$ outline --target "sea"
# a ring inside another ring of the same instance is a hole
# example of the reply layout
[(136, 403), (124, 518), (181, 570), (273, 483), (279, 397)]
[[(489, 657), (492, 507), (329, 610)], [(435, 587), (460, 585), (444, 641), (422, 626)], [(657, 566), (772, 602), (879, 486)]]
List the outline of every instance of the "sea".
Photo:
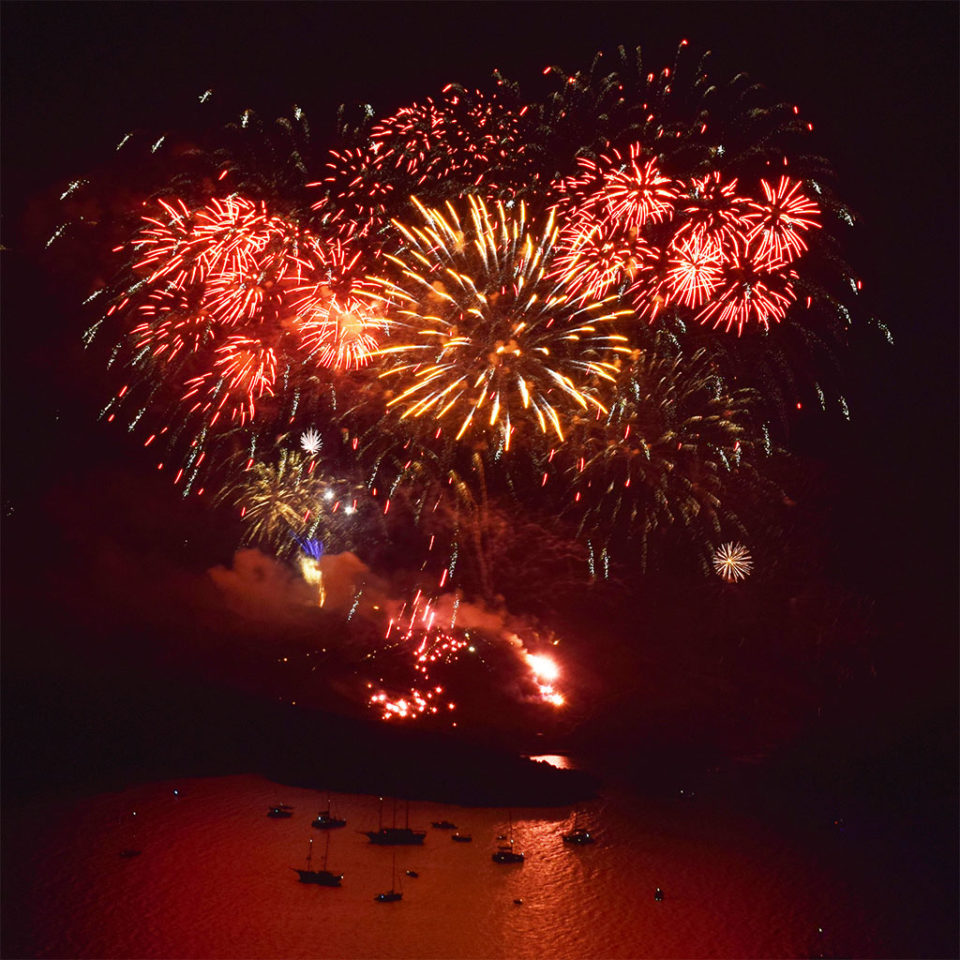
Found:
[[(147, 783), (97, 795), (46, 799), (5, 813), (6, 901), (15, 919), (4, 932), (3, 957), (88, 958), (506, 958), (517, 960), (612, 958), (773, 958), (893, 955), (883, 938), (884, 920), (820, 845), (683, 791), (651, 798), (613, 787), (577, 807), (496, 809), (402, 800), (290, 787), (248, 774)], [(423, 846), (377, 847), (360, 831), (377, 829), (380, 822), (426, 830)], [(301, 884), (295, 869), (304, 867), (312, 838), (313, 864), (344, 875), (339, 889)], [(509, 833), (525, 860), (512, 866), (495, 863), (491, 855)], [(348, 825), (328, 832), (311, 828), (311, 820), (328, 807)], [(561, 839), (575, 825), (588, 829), (597, 842), (573, 847)], [(453, 842), (451, 832), (430, 824), (449, 820), (473, 842)], [(266, 811), (278, 803), (290, 806), (292, 817), (272, 820)], [(402, 890), (402, 901), (380, 904), (374, 896), (390, 889)]]

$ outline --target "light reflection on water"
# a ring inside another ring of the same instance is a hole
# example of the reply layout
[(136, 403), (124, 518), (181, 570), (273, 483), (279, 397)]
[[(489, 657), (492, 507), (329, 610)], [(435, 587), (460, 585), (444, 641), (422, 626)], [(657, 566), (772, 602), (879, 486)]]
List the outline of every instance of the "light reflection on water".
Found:
[[(373, 846), (357, 831), (377, 828), (379, 803), (375, 796), (332, 794), (333, 812), (348, 819), (347, 827), (331, 833), (328, 869), (345, 874), (340, 890), (299, 884), (292, 868), (303, 867), (309, 836), (315, 837), (314, 864), (323, 856), (325, 835), (308, 824), (327, 803), (327, 793), (279, 786), (251, 775), (140, 786), (71, 803), (32, 808), (18, 815), (15, 849), (5, 853), (24, 862), (14, 896), (22, 903), (35, 938), (27, 954), (46, 957), (282, 958), (495, 958), (786, 957), (807, 955), (818, 925), (840, 940), (868, 926), (846, 893), (808, 857), (752, 824), (734, 821), (698, 802), (651, 801), (616, 794), (577, 807), (579, 822), (597, 836), (597, 844), (571, 848), (560, 840), (575, 818), (572, 808), (508, 810), (419, 803), (411, 807), (410, 826), (429, 831), (423, 847), (396, 847), (396, 871), (416, 870), (419, 878), (397, 877), (405, 895), (400, 903), (375, 904), (374, 894), (391, 888), (393, 849)], [(498, 865), (490, 858), (511, 817), (515, 848), (527, 855), (523, 865)], [(451, 819), (473, 843), (452, 843), (449, 831), (429, 828), (431, 820)], [(282, 802), (294, 805), (290, 820), (267, 819), (267, 807)], [(131, 846), (142, 848), (142, 855), (124, 860), (118, 851)], [(658, 885), (667, 893), (661, 904), (652, 895)], [(861, 936), (859, 953), (870, 953)], [(136, 828), (128, 816), (137, 809)]]

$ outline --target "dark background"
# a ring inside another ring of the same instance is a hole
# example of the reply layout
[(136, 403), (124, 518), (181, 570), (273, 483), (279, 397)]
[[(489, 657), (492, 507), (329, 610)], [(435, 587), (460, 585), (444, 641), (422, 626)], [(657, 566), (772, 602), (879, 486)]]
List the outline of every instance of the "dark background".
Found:
[[(229, 521), (177, 496), (168, 481), (153, 475), (136, 439), (95, 422), (106, 393), (78, 338), (89, 319), (77, 305), (86, 291), (57, 281), (43, 247), (56, 225), (56, 198), (70, 180), (101, 168), (125, 132), (174, 130), (208, 87), (228, 113), (252, 107), (266, 119), (303, 106), (316, 140), (331, 129), (338, 104), (369, 101), (380, 115), (437, 91), (450, 80), (483, 87), (495, 67), (535, 96), (544, 66), (585, 69), (596, 51), (641, 45), (650, 70), (671, 64), (679, 40), (714, 53), (713, 76), (745, 71), (814, 121), (814, 149), (834, 161), (840, 195), (860, 218), (846, 252), (864, 283), (865, 311), (890, 327), (895, 347), (864, 341), (849, 359), (846, 390), (853, 421), (798, 419), (793, 443), (821, 471), (829, 552), (826, 571), (844, 588), (869, 599), (881, 627), (869, 659), (879, 681), (801, 748), (803, 769), (816, 781), (848, 777), (894, 820), (928, 823), (929, 843), (956, 852), (957, 530), (957, 60), (958, 8), (955, 4), (363, 3), (6, 3), (2, 9), (3, 213), (2, 421), (5, 787), (14, 794), (96, 778), (148, 752), (176, 765), (181, 754), (165, 745), (184, 733), (161, 707), (173, 696), (184, 725), (215, 695), (199, 677), (153, 672), (210, 639), (185, 597), (206, 568), (229, 561), (237, 536)], [(237, 655), (214, 642), (204, 653), (206, 666)], [(148, 594), (157, 611), (138, 623), (138, 606)], [(208, 761), (223, 745), (211, 733)]]

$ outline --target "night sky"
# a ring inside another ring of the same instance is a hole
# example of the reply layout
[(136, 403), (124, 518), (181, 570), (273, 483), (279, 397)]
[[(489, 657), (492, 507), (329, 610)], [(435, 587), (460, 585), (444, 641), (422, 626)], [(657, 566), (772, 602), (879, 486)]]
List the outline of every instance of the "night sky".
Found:
[[(135, 672), (140, 649), (170, 664), (203, 635), (203, 625), (176, 605), (208, 567), (229, 562), (239, 532), (229, 519), (182, 500), (141, 454), (138, 441), (96, 422), (106, 392), (100, 369), (79, 347), (85, 321), (76, 280), (53, 269), (42, 247), (57, 224), (56, 198), (69, 180), (101, 170), (122, 136), (130, 130), (174, 131), (209, 87), (227, 114), (251, 107), (267, 119), (302, 105), (319, 140), (340, 103), (371, 102), (380, 115), (436, 92), (449, 81), (483, 87), (495, 68), (535, 93), (544, 66), (585, 69), (596, 51), (641, 45), (650, 70), (671, 63), (678, 41), (714, 51), (716, 76), (745, 71), (814, 120), (814, 149), (834, 162), (839, 194), (860, 218), (846, 254), (864, 283), (866, 308), (892, 330), (894, 347), (864, 340), (850, 356), (845, 376), (853, 421), (797, 417), (792, 444), (821, 477), (818, 496), (828, 538), (826, 574), (874, 605), (880, 629), (873, 657), (884, 691), (867, 700), (864, 722), (881, 730), (871, 748), (892, 762), (891, 778), (915, 776), (919, 790), (956, 787), (957, 505), (957, 5), (945, 3), (877, 4), (440, 3), (434, 4), (7, 3), (3, 11), (3, 269), (2, 382), (3, 578), (7, 785), (14, 789), (82, 779), (107, 765), (100, 753), (74, 753), (61, 779), (50, 768), (65, 756), (52, 745), (58, 727), (77, 725), (91, 734), (131, 721), (133, 696), (104, 707), (104, 692), (118, 682), (141, 694), (147, 682)], [(150, 595), (154, 610), (138, 628), (137, 608)], [(197, 697), (198, 678), (185, 677), (182, 696)], [(857, 723), (845, 716), (845, 737)]]

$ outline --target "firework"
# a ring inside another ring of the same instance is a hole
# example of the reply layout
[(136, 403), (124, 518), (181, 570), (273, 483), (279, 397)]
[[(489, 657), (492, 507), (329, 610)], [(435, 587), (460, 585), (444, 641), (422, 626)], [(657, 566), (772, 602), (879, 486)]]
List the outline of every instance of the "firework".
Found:
[(729, 542), (721, 545), (714, 554), (713, 565), (716, 573), (723, 579), (731, 583), (746, 579), (752, 571), (753, 561), (748, 549), (740, 543)]
[(746, 238), (750, 241), (759, 241), (756, 251), (757, 259), (775, 264), (787, 263), (802, 255), (808, 249), (802, 233), (821, 226), (815, 218), (820, 212), (818, 206), (800, 191), (801, 184), (783, 176), (775, 190), (764, 180), (760, 182), (765, 198), (764, 203), (752, 202), (751, 219), (757, 221)]
[(612, 358), (625, 340), (613, 330), (612, 323), (630, 311), (611, 309), (610, 302), (573, 302), (561, 285), (549, 278), (547, 272), (558, 232), (552, 214), (541, 229), (528, 222), (523, 203), (511, 214), (499, 202), (492, 211), (471, 196), (466, 224), (451, 205), (446, 214), (420, 206), (423, 227), (397, 226), (407, 244), (399, 255), (387, 257), (397, 269), (397, 279), (378, 278), (376, 295), (386, 314), (410, 339), (402, 345), (383, 347), (379, 354), (393, 361), (383, 376), (395, 378), (399, 386), (388, 406), (402, 405), (404, 419), (428, 416), (442, 424), (449, 422), (457, 440), (470, 429), (488, 429), (502, 436), (508, 447), (512, 432), (532, 420), (544, 434), (551, 430), (562, 439), (564, 422), (574, 410), (604, 411), (592, 388), (592, 381), (612, 378)]
[(318, 454), (322, 445), (322, 441), (321, 436), (317, 430), (311, 428), (301, 433), (300, 443), (302, 450), (309, 455), (314, 456)]
[[(315, 578), (318, 559), (302, 546), (313, 538), (330, 550), (370, 546), (382, 530), (392, 534), (392, 562), (410, 563), (438, 588), (540, 603), (530, 580), (575, 583), (571, 568), (587, 556), (591, 574), (609, 572), (610, 556), (645, 558), (655, 532), (686, 533), (699, 551), (727, 536), (748, 536), (738, 517), (743, 502), (760, 498), (762, 460), (773, 448), (768, 425), (802, 389), (824, 394), (819, 375), (852, 320), (838, 290), (859, 289), (836, 254), (829, 218), (850, 217), (833, 199), (822, 162), (793, 152), (806, 128), (795, 108), (775, 103), (741, 77), (717, 84), (682, 45), (673, 66), (651, 73), (627, 50), (608, 69), (600, 56), (582, 73), (545, 70), (556, 87), (538, 104), (498, 76), (491, 92), (453, 86), (378, 119), (368, 106), (354, 129), (340, 122), (336, 142), (313, 149), (302, 110), (264, 127), (250, 111), (185, 156), (172, 157), (162, 138), (150, 143), (151, 171), (162, 175), (118, 252), (125, 261), (116, 280), (95, 296), (106, 310), (95, 326), (118, 332), (109, 362), (120, 378), (103, 417), (146, 430), (145, 446), (162, 444), (185, 494), (214, 478), (223, 485), (218, 498), (241, 511), (245, 540), (288, 556), (300, 543), (302, 574)], [(460, 640), (420, 624), (418, 645), (450, 652)], [(67, 204), (88, 187), (78, 179), (63, 192)]]
[(726, 489), (733, 480), (752, 476), (755, 461), (763, 452), (761, 424), (755, 420), (756, 395), (749, 389), (730, 390), (715, 370), (707, 353), (701, 350), (691, 355), (660, 353), (656, 348), (638, 353), (622, 372), (606, 418), (581, 422), (569, 450), (560, 451), (559, 463), (566, 475), (561, 508), (579, 520), (580, 534), (601, 547), (606, 576), (610, 548), (633, 549), (641, 565), (645, 563), (650, 540), (654, 534), (681, 536), (695, 543), (710, 539), (723, 525), (737, 525), (737, 517), (726, 501)]

